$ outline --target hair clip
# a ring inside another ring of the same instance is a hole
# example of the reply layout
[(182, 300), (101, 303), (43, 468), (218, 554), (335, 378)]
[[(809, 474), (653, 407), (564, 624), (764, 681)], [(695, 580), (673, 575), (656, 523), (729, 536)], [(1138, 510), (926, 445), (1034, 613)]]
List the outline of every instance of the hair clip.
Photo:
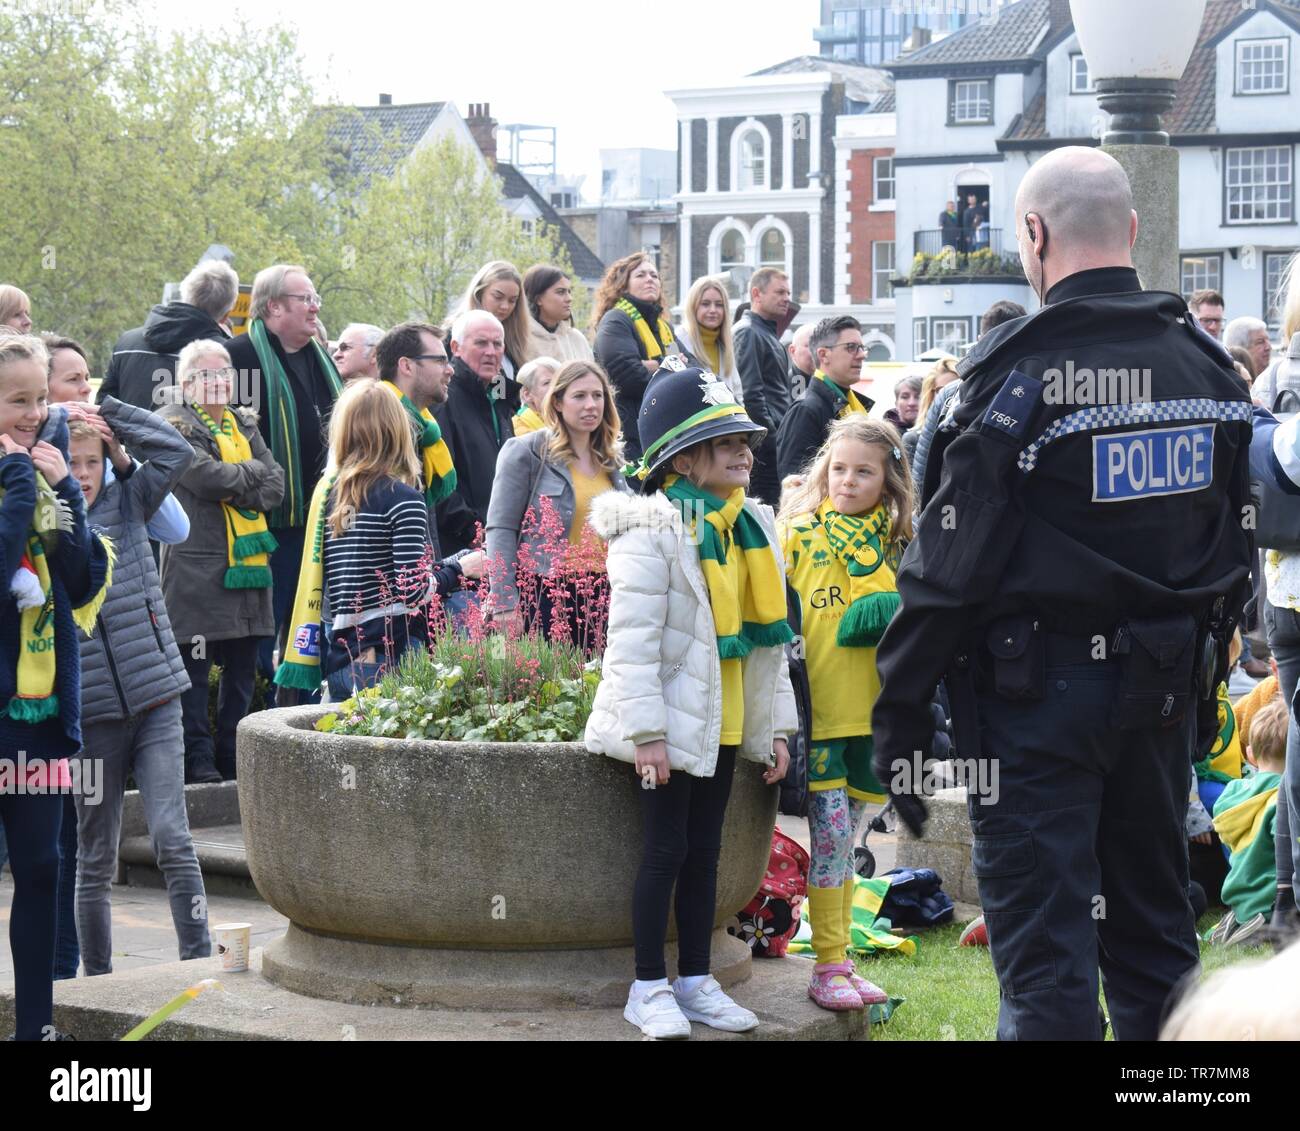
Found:
[(902, 454), (899, 448), (895, 446), (892, 448), (892, 452), (893, 458), (897, 461), (901, 462), (902, 458)]

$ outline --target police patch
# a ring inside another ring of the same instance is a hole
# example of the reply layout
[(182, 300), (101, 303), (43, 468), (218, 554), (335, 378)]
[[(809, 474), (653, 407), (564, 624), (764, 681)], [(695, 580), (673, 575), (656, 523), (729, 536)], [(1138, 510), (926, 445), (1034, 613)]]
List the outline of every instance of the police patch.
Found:
[(1212, 484), (1215, 425), (1207, 424), (1093, 436), (1093, 502), (1123, 501), (1198, 491)]
[(1017, 370), (1013, 370), (983, 417), (982, 425), (998, 430), (1019, 441), (1024, 439), (1034, 410), (1041, 401), (1044, 387), (1042, 382)]

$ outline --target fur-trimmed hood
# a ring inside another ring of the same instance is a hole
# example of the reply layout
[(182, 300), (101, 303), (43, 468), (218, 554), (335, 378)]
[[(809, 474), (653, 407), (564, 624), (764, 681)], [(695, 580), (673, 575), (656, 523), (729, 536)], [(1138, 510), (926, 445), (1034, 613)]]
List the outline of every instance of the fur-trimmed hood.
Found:
[[(666, 529), (680, 534), (682, 528), (682, 517), (676, 506), (660, 491), (645, 496), (609, 490), (596, 497), (591, 504), (589, 522), (598, 535), (607, 542), (634, 529)], [(744, 505), (746, 510), (759, 521), (774, 540), (775, 520), (773, 510), (765, 504), (747, 498)]]
[(607, 542), (633, 529), (665, 529), (680, 530), (682, 525), (680, 513), (660, 491), (644, 497), (612, 489), (599, 495), (591, 501), (589, 523), (600, 537)]

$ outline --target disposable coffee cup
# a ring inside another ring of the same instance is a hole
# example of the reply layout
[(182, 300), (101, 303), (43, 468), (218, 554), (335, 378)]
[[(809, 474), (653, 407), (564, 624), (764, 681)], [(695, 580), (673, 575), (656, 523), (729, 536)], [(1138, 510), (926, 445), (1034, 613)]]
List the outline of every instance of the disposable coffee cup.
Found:
[(248, 971), (251, 933), (251, 923), (226, 923), (216, 925), (213, 929), (216, 938), (218, 953), (221, 959), (221, 969), (225, 972)]

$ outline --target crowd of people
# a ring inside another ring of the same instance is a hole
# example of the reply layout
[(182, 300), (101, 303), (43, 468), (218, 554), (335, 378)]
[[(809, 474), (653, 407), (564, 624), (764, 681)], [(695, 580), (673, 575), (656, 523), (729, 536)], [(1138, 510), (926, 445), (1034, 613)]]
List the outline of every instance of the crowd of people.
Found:
[[(791, 279), (774, 267), (755, 271), (741, 312), (722, 278), (697, 279), (672, 324), (654, 259), (637, 252), (612, 264), (595, 294), (589, 335), (573, 324), (573, 280), (559, 267), (486, 263), (443, 323), (347, 324), (331, 342), (320, 321), (322, 300), (304, 267), (281, 263), (258, 272), (243, 333), (229, 325), (239, 280), (229, 264), (206, 260), (116, 344), (93, 403), (90, 357), (78, 342), (53, 332), (34, 338), (31, 303), (17, 286), (0, 286), (0, 522), (11, 598), (0, 611), (0, 739), (28, 757), (24, 791), (0, 790), (0, 813), (16, 888), (11, 921), (19, 1040), (51, 1036), (51, 978), (111, 972), (111, 886), (127, 778), (140, 789), (183, 960), (210, 954), (205, 895), (186, 817), (183, 784), (236, 777), (235, 734), (263, 675), (267, 705), (326, 696), (337, 701), (373, 685), (407, 652), (475, 620), (492, 632), (558, 634), (604, 660), (587, 746), (635, 764), (644, 782), (645, 844), (633, 905), (637, 968), (625, 1015), (648, 1036), (688, 1036), (692, 1020), (737, 1032), (759, 1023), (708, 975), (720, 835), (736, 758), (760, 762), (765, 782), (783, 778), (798, 719), (783, 646), (800, 633), (813, 697), (808, 725), (814, 1002), (830, 1010), (861, 1009), (887, 997), (847, 960), (853, 836), (866, 804), (886, 794), (873, 769), (871, 705), (880, 686), (874, 651), (900, 602), (894, 575), (938, 474), (927, 453), (962, 390), (956, 357), (898, 381), (882, 420), (861, 384), (866, 351), (857, 320), (839, 315), (790, 329)], [(1204, 329), (1228, 345), (1265, 406), (1300, 388), (1256, 319), (1223, 320), (1222, 297), (1203, 290), (1189, 304)], [(1266, 570), (1278, 699), (1289, 704), (1300, 665), (1300, 585), (1290, 583), (1298, 555), (1270, 555)], [(1276, 719), (1257, 729), (1258, 767), (1300, 799)], [(951, 205), (943, 223), (963, 247), (976, 248), (982, 216), (974, 200), (961, 217)], [(668, 983), (663, 944), (675, 885), (680, 977)], [(1026, 313), (1005, 300), (984, 314), (982, 335)], [(1253, 799), (1229, 788), (1200, 798), (1212, 814)], [(71, 786), (90, 765), (100, 766), (102, 798)], [(1276, 886), (1291, 891), (1290, 841), (1276, 856)], [(1293, 285), (1285, 341), (1300, 332), (1300, 285)], [(1241, 765), (1213, 764), (1202, 781), (1242, 778)], [(1258, 890), (1240, 910), (1256, 923)], [(1278, 805), (1277, 844), (1291, 827)]]

